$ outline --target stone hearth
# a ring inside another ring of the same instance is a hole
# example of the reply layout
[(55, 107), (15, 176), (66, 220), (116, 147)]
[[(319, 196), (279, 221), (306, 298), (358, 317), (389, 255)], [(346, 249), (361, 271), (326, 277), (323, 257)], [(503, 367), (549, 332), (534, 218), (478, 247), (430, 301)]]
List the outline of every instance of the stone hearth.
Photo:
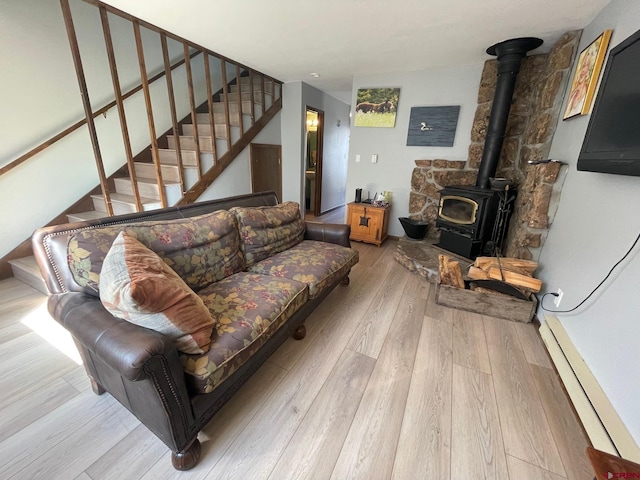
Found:
[(415, 240), (403, 237), (399, 239), (397, 250), (394, 256), (395, 260), (406, 268), (424, 278), (431, 283), (437, 283), (439, 277), (438, 268), (438, 254), (444, 254), (459, 261), (463, 271), (473, 261), (439, 248), (434, 245), (435, 241), (433, 239)]

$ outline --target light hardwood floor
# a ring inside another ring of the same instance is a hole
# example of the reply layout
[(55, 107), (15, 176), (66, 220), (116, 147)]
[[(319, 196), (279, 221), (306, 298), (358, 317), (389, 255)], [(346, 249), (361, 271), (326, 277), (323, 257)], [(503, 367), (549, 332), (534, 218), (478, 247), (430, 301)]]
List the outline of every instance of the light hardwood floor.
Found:
[[(360, 263), (352, 269), (350, 286), (337, 288), (307, 320), (308, 335), (303, 341), (288, 340), (201, 432), (202, 456), (198, 465), (188, 473), (172, 470), (168, 449), (109, 395), (94, 396), (81, 366), (50, 343), (60, 334), (46, 312), (46, 297), (13, 278), (0, 283), (0, 479), (218, 479), (455, 480), (464, 478), (526, 480), (557, 479), (584, 480), (594, 478), (584, 451), (588, 445), (534, 327), (436, 306), (432, 286), (393, 261), (396, 242), (389, 240), (380, 248), (354, 242), (361, 255)], [(54, 343), (65, 346), (64, 336)]]
[(316, 217), (310, 213), (307, 212), (305, 215), (305, 220), (314, 222), (333, 223), (344, 223), (346, 214), (346, 206), (345, 205), (335, 208), (328, 212), (320, 216)]

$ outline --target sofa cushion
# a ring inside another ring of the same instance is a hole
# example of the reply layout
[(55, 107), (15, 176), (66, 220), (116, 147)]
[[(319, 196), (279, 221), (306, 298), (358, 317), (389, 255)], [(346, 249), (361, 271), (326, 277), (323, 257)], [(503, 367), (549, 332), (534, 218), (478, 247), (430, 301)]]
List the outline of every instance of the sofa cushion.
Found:
[(281, 278), (287, 278), (308, 284), (310, 298), (314, 298), (330, 285), (347, 274), (351, 267), (360, 261), (357, 250), (342, 246), (320, 241), (305, 240), (294, 247), (263, 260), (256, 264), (249, 267), (249, 271)]
[(248, 273), (238, 273), (213, 284), (198, 292), (215, 320), (210, 351), (204, 355), (180, 355), (190, 388), (196, 392), (208, 393), (245, 363), (308, 299), (308, 292), (305, 284), (290, 280)]
[(300, 213), (299, 204), (292, 202), (286, 202), (275, 206), (250, 207), (235, 207), (229, 210), (236, 216), (239, 226), (241, 241), (241, 246), (247, 265), (251, 265), (261, 260), (291, 247), (302, 241), (305, 229)]
[(188, 218), (107, 226), (83, 230), (71, 237), (68, 246), (68, 263), (75, 281), (88, 293), (97, 295), (100, 273), (104, 259), (115, 238), (122, 231), (135, 238), (156, 253), (193, 289), (197, 290), (225, 277), (244, 269), (244, 261), (240, 248), (240, 242), (235, 217), (228, 212), (220, 210), (209, 214)]
[(100, 278), (100, 298), (106, 309), (113, 315), (140, 326), (163, 333), (175, 343), (178, 350), (186, 353), (200, 354), (208, 351), (214, 323), (209, 311), (203, 302), (161, 258), (134, 238), (124, 233), (119, 233), (105, 257)]

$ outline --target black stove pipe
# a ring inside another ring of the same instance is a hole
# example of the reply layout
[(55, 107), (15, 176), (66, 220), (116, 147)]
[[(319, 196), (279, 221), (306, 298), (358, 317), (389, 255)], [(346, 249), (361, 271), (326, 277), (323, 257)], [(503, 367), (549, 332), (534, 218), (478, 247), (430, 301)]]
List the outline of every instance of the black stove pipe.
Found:
[(489, 47), (486, 51), (489, 55), (497, 56), (498, 64), (498, 75), (491, 113), (487, 130), (482, 158), (477, 177), (476, 186), (480, 188), (490, 188), (489, 178), (495, 175), (503, 143), (516, 80), (520, 67), (522, 59), (526, 56), (527, 52), (538, 47), (544, 42), (540, 38), (526, 37), (507, 40)]

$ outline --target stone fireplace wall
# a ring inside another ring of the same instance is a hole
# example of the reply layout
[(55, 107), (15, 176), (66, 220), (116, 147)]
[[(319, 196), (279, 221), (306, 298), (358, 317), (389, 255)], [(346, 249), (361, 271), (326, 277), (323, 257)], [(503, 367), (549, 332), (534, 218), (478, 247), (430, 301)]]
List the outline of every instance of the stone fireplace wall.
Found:
[[(518, 185), (518, 194), (506, 244), (505, 255), (529, 259), (534, 257), (532, 250), (541, 246), (547, 231), (550, 199), (560, 172), (560, 163), (550, 163), (533, 166), (526, 163), (530, 160), (542, 160), (548, 156), (579, 41), (581, 30), (567, 33), (556, 43), (548, 54), (532, 55), (524, 59), (517, 79), (504, 142), (496, 175), (510, 179)], [(497, 78), (497, 59), (485, 61), (478, 94), (478, 104), (472, 128), (468, 159), (464, 161), (442, 160), (415, 160), (416, 166), (412, 172), (409, 212), (410, 218), (430, 222), (429, 236), (435, 237), (439, 234), (435, 227), (440, 190), (446, 185), (474, 185), (481, 159)]]

